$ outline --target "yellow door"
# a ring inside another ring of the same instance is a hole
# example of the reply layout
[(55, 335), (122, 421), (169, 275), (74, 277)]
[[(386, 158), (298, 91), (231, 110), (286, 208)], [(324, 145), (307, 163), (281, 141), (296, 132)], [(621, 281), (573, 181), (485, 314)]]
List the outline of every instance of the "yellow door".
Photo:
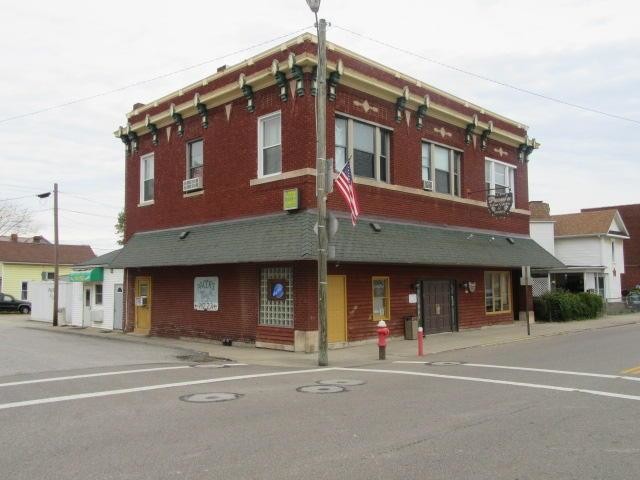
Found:
[(346, 289), (346, 276), (342, 275), (328, 275), (328, 332), (328, 343), (343, 342), (347, 341), (347, 312)]
[(135, 284), (136, 299), (135, 316), (135, 325), (134, 332), (137, 333), (148, 334), (150, 330), (151, 318), (151, 302), (152, 298), (151, 291), (151, 277), (136, 277)]

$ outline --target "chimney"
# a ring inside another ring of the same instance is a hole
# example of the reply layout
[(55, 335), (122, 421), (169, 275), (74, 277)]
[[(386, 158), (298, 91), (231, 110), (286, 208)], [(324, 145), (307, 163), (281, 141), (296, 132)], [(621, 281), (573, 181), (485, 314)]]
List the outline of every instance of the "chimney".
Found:
[(11, 241), (14, 242), (18, 242), (18, 235), (16, 233), (12, 233), (10, 236)]
[(35, 236), (33, 236), (33, 242), (34, 244), (38, 244), (41, 243), (42, 237), (43, 236), (37, 235)]
[(550, 207), (548, 203), (541, 201), (529, 201), (529, 209), (531, 214), (530, 218), (533, 220), (540, 220), (551, 219), (550, 212)]

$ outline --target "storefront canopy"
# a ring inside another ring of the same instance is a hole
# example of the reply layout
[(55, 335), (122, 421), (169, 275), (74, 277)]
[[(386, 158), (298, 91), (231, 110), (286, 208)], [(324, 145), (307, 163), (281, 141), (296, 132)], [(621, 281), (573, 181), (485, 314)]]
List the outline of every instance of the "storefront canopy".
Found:
[(103, 281), (103, 277), (104, 275), (102, 267), (92, 268), (92, 269), (72, 271), (68, 276), (69, 280), (73, 282), (96, 282)]
[[(331, 244), (335, 246), (335, 256), (330, 262), (344, 262), (454, 266), (502, 267), (517, 268), (523, 266), (538, 268), (563, 267), (562, 263), (527, 236), (412, 223), (401, 223), (384, 220), (360, 218), (356, 226), (352, 227), (349, 217), (337, 218), (339, 228)], [(315, 260), (317, 249), (317, 238), (314, 231), (317, 215), (311, 210), (292, 214), (287, 213), (135, 234), (111, 263), (113, 268), (146, 267)]]

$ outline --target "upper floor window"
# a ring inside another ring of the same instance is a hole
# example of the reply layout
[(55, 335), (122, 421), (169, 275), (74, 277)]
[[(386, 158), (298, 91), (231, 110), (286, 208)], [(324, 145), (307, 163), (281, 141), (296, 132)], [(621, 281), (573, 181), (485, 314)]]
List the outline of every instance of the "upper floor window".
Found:
[(187, 179), (202, 178), (203, 174), (203, 140), (196, 140), (187, 144)]
[(140, 161), (140, 203), (151, 202), (154, 198), (154, 155), (152, 154), (141, 156)]
[(281, 133), (281, 115), (279, 111), (259, 118), (258, 123), (258, 164), (258, 173), (260, 177), (282, 173)]
[(487, 194), (511, 192), (515, 196), (515, 171), (516, 167), (493, 159), (485, 159), (485, 179)]
[(378, 126), (347, 118), (337, 117), (335, 124), (335, 171), (341, 171), (347, 161), (352, 161), (353, 171), (356, 176), (365, 177), (385, 182), (389, 181), (390, 164), (389, 160), (390, 142), (390, 132)]
[(460, 196), (461, 188), (461, 152), (442, 146), (426, 142), (422, 142), (422, 177), (424, 189), (456, 196)]

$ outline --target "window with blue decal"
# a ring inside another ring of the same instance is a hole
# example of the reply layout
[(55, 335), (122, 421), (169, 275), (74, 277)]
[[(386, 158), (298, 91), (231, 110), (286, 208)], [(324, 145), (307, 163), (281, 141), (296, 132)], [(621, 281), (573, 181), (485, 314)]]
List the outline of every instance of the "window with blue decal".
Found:
[(277, 280), (270, 280), (269, 291), (269, 298), (272, 300), (277, 300), (282, 301), (286, 299), (287, 284), (286, 280), (279, 279)]

